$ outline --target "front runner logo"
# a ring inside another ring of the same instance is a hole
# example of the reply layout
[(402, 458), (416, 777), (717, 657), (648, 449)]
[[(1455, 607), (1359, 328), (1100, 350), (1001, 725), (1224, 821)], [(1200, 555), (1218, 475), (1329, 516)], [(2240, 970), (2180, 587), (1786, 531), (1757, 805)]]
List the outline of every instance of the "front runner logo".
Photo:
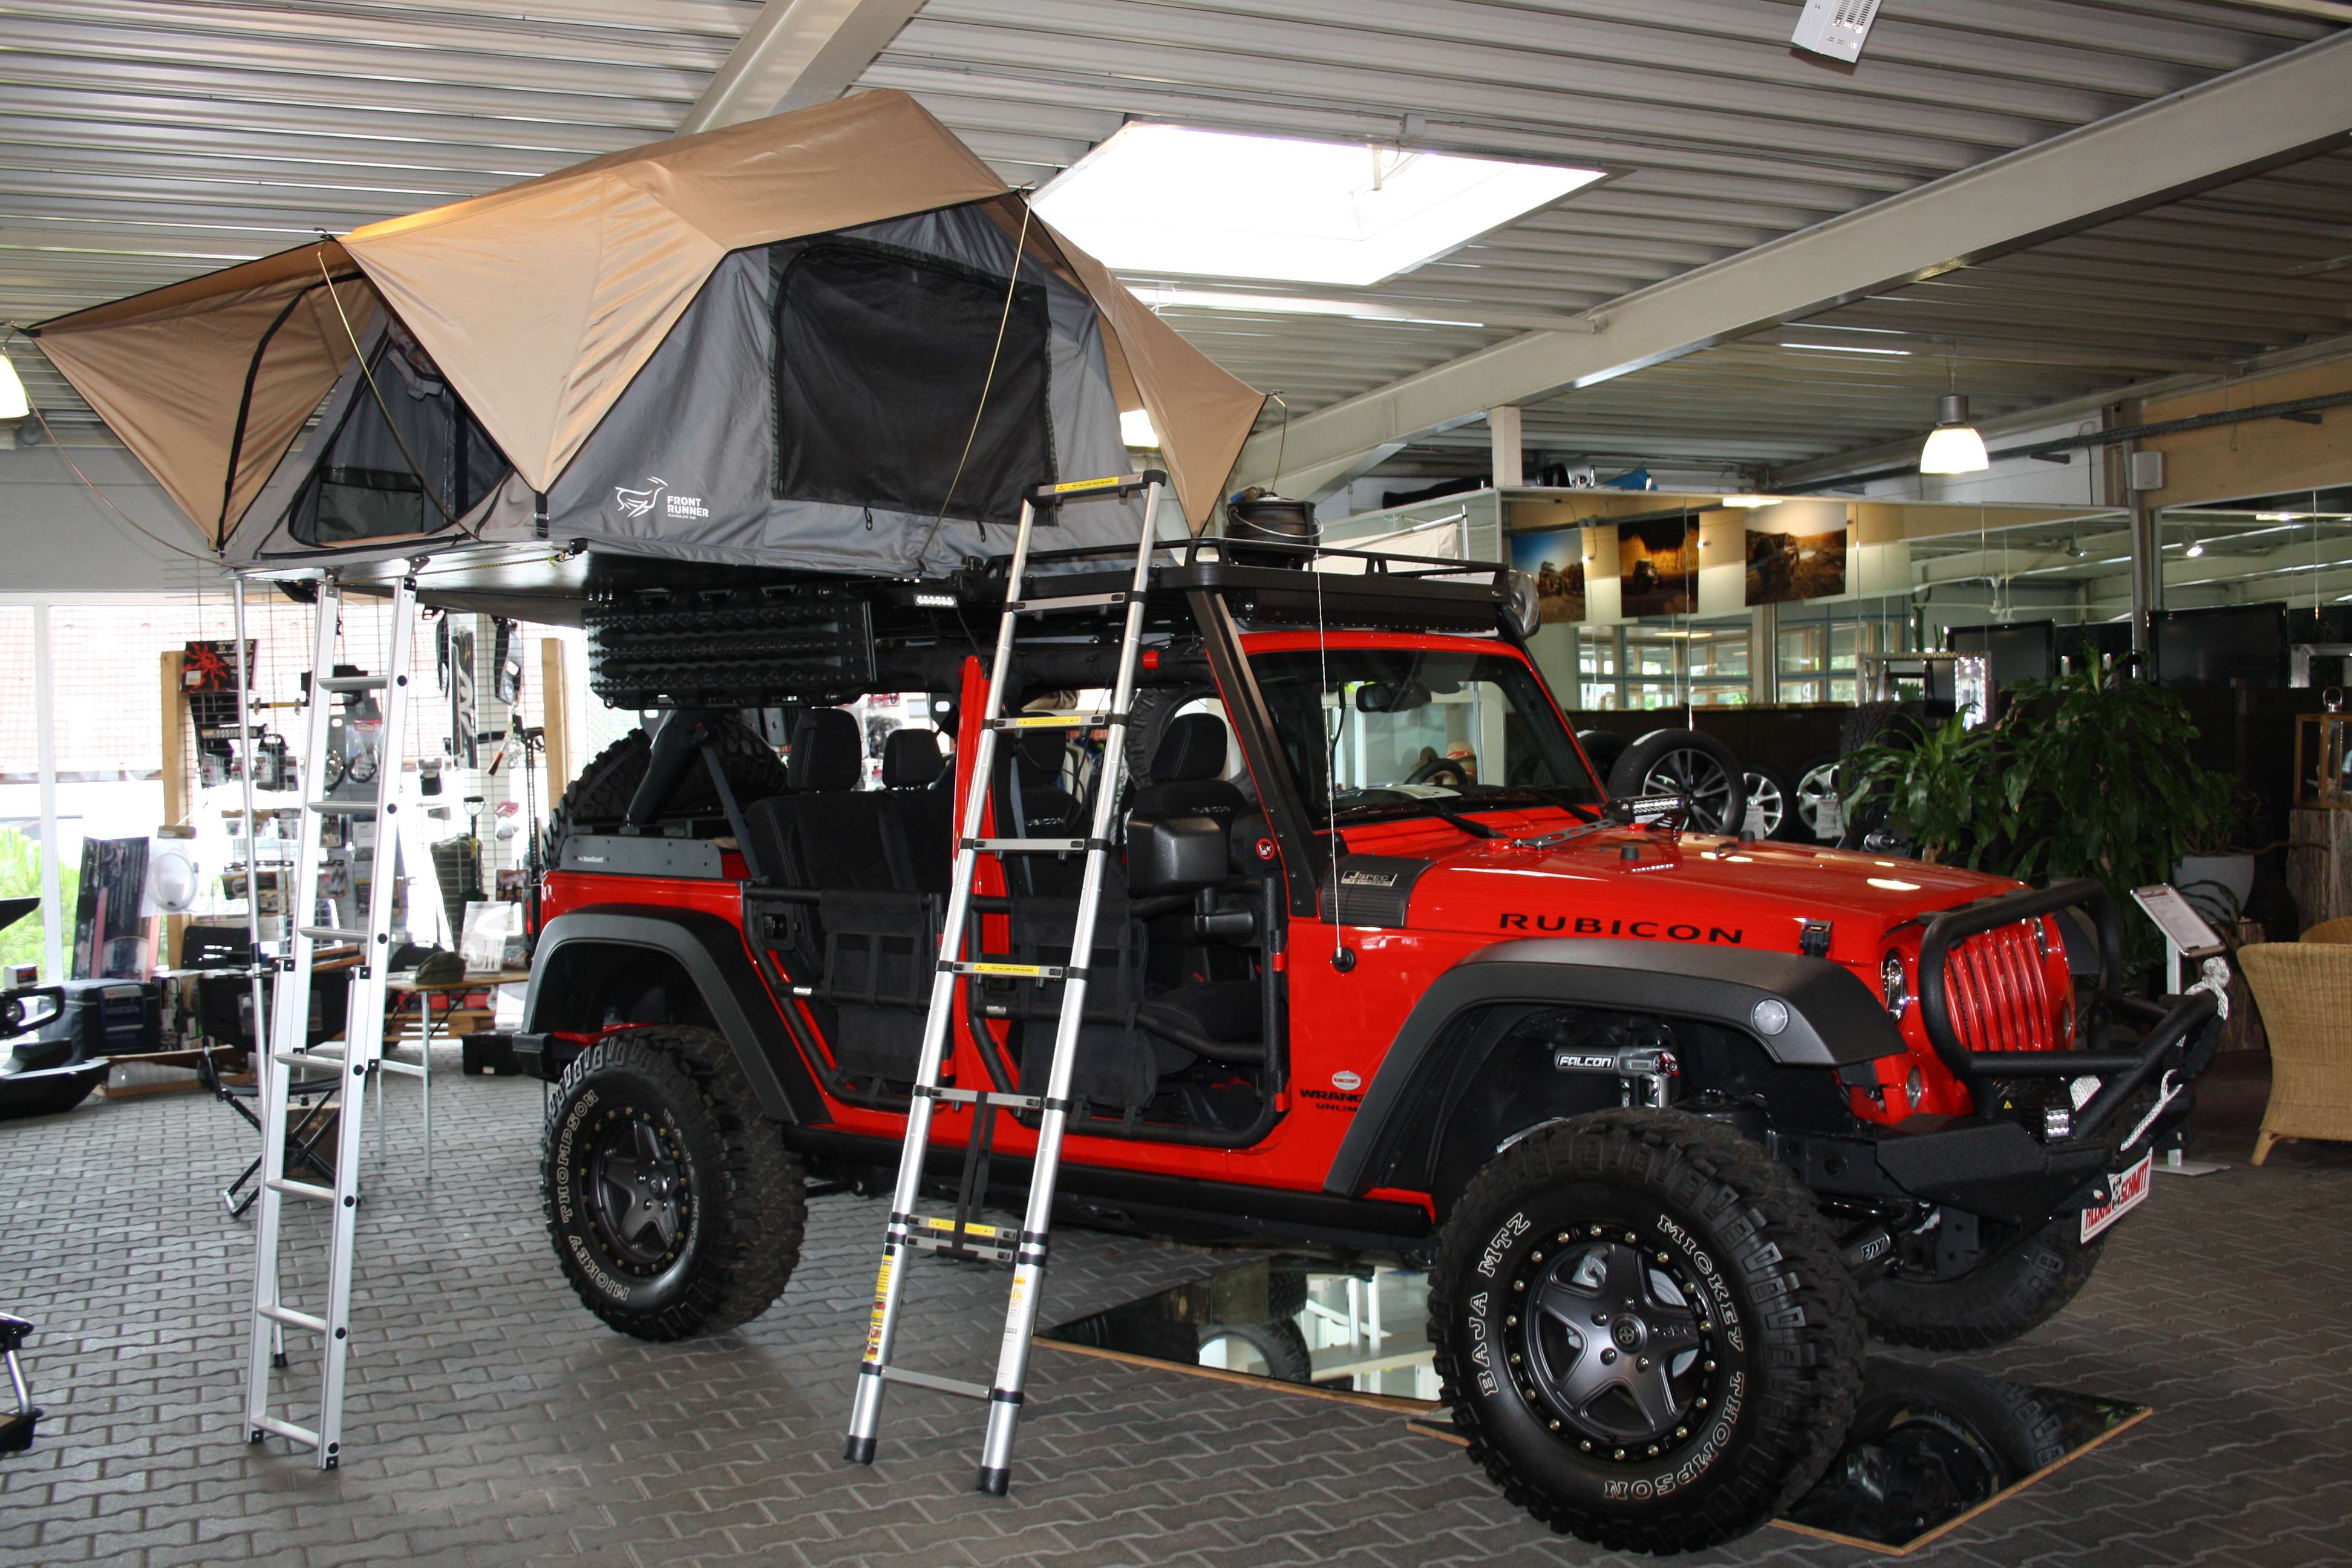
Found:
[(663, 515), (669, 518), (707, 518), (709, 514), (702, 497), (664, 493), (668, 488), (668, 481), (656, 476), (649, 476), (646, 488), (635, 489), (615, 486), (616, 504), (626, 518), (633, 521), (643, 518), (652, 511), (658, 499), (662, 501)]

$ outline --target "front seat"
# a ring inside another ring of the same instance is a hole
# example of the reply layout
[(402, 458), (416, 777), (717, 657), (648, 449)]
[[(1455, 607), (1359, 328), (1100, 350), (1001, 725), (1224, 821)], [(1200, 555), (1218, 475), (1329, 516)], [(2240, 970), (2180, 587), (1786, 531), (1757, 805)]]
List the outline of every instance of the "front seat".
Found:
[(1195, 816), (1211, 817), (1230, 831), (1234, 820), (1249, 805), (1241, 788), (1223, 776), (1230, 743), (1225, 721), (1214, 714), (1199, 712), (1180, 715), (1170, 722), (1153, 753), (1150, 783), (1139, 785), (1134, 793), (1130, 810), (1149, 816)]

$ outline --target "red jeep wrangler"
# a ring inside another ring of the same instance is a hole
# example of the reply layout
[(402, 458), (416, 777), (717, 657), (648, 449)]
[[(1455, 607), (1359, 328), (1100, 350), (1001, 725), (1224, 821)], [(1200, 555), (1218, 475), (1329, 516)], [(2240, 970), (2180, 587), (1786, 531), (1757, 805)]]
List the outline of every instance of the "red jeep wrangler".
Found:
[[(1612, 1547), (1683, 1551), (1746, 1531), (1799, 1496), (1838, 1450), (1855, 1401), (1866, 1333), (1945, 1351), (1993, 1346), (2043, 1322), (2079, 1289), (2218, 1040), (2218, 998), (2204, 989), (2158, 1005), (2121, 994), (2116, 910), (2089, 882), (2037, 889), (1946, 867), (1681, 831), (1673, 803), (1611, 803), (1528, 654), (1521, 588), (1504, 569), (1259, 547), (1222, 552), (1211, 540), (1175, 547), (1151, 578), (1120, 866), (1098, 923), (1059, 1192), (1072, 1221), (1189, 1239), (1276, 1238), (1391, 1254), (1430, 1268), (1436, 1362), (1472, 1458), (1539, 1520)], [(978, 642), (1003, 597), (1000, 566), (923, 584), (735, 574), (719, 584), (648, 563), (601, 563), (587, 613), (598, 692), (619, 705), (676, 709), (650, 743), (635, 735), (597, 760), (560, 805), (522, 1046), (557, 1086), (545, 1128), (543, 1200), (559, 1261), (589, 1310), (625, 1333), (667, 1341), (754, 1318), (786, 1287), (811, 1191), (887, 1191), (898, 1159), (962, 798), (973, 753), (985, 679)], [(975, 975), (962, 985), (950, 1049), (955, 1083), (1011, 1093), (1043, 1083), (1055, 991)], [(1070, 932), (1079, 857), (984, 859), (965, 956), (1051, 964)], [(1082, 840), (1097, 754), (1055, 732), (1004, 750), (990, 833)], [(1021, 643), (1009, 706), (1112, 685), (1111, 623), (1074, 610)], [(970, 1207), (1024, 1177), (1034, 1119), (985, 1134), (964, 1103), (940, 1102), (932, 1125), (939, 1178)], [(925, 694), (938, 725), (888, 734), (877, 788), (864, 785), (869, 737), (843, 702), (880, 692)], [(740, 713), (772, 727), (794, 713), (787, 769)], [(1072, 559), (1070, 595), (1126, 585)], [(1228, 846), (1211, 868), (1196, 854), (1204, 830)]]

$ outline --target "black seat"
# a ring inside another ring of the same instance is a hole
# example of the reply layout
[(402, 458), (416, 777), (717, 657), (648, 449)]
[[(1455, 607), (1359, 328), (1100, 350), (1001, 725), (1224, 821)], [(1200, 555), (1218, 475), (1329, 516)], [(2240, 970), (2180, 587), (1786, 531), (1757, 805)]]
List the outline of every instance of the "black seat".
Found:
[(884, 792), (879, 798), (886, 837), (895, 858), (893, 873), (900, 890), (943, 894), (949, 890), (953, 853), (953, 791), (936, 731), (912, 727), (892, 732), (886, 741), (882, 767)]
[(1150, 816), (1204, 816), (1229, 827), (1249, 804), (1240, 788), (1222, 776), (1228, 753), (1228, 734), (1224, 721), (1213, 713), (1183, 714), (1171, 721), (1153, 753), (1150, 782), (1136, 788), (1130, 809)]
[[(1024, 837), (1085, 837), (1087, 830), (1081, 802), (1062, 784), (1062, 769), (1066, 749), (1059, 731), (1040, 730), (1021, 733), (1015, 744), (1003, 748), (998, 766), (998, 788), (991, 801), (996, 836)], [(1083, 856), (1024, 854), (1003, 858), (1008, 886), (1015, 895), (1076, 896), (1083, 875)]]
[(790, 885), (822, 889), (887, 891), (896, 889), (879, 795), (856, 790), (864, 757), (864, 736), (856, 716), (840, 708), (819, 708), (804, 712), (794, 730), (786, 775), (793, 793), (754, 803), (746, 812), (746, 820), (765, 875)]

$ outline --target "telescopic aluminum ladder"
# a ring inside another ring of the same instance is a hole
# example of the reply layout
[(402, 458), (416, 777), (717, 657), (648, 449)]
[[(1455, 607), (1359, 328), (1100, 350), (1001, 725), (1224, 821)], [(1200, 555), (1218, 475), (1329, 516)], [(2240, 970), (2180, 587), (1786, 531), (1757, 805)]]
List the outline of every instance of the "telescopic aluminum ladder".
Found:
[[(874, 1460), (885, 1387), (893, 1382), (985, 1401), (988, 1408), (977, 1490), (1002, 1496), (1008, 1489), (1011, 1448), (1037, 1313), (1097, 914), (1122, 769), (1164, 473), (1154, 469), (1139, 475), (1040, 486), (1024, 498), (1010, 563), (985, 706), (957, 848), (899, 1166), (889, 1211), (864, 1354), (858, 1371), (845, 1458), (861, 1465)], [(901, 1368), (893, 1360), (908, 1259), (923, 1250), (1013, 1266), (1007, 1314), (992, 1384), (981, 1384)], [(1044, 1094), (1009, 1094), (950, 1087), (940, 1082), (958, 983), (976, 974), (1064, 987)], [(980, 855), (1084, 853), (1083, 872), (1066, 964), (1051, 965), (965, 960), (961, 952)], [(1037, 730), (1108, 731), (1087, 838), (982, 837), (1000, 734)], [(1122, 605), (1126, 614), (1108, 710), (1004, 714), (1003, 704), (1018, 628), (1024, 616)], [(1024, 586), (1039, 509), (1139, 492), (1146, 498), (1130, 587), (1114, 592), (1030, 597)], [(1024, 1110), (1040, 1115), (1024, 1220), (1016, 1236), (970, 1221), (970, 1212), (986, 1194), (975, 1163), (985, 1160), (994, 1115)], [(951, 1220), (917, 1214), (933, 1111), (941, 1103), (970, 1105), (975, 1120), (957, 1214)]]
[[(395, 814), (408, 700), (416, 565), (413, 561), (391, 595), (389, 650), (383, 674), (338, 677), (332, 674), (344, 592), (331, 575), (319, 584), (307, 729), (299, 775), (303, 799), (293, 877), (281, 900), (289, 939), (281, 944), (266, 1050), (258, 1052), (263, 1148), (245, 1410), (249, 1442), (276, 1435), (313, 1450), (320, 1469), (336, 1468), (340, 1458), (365, 1090), (382, 1058), (396, 865)], [(323, 826), (331, 819), (375, 822), (379, 828), (363, 930), (315, 924)], [(381, 694), (373, 799), (334, 797), (326, 785), (330, 710), (337, 697), (362, 692)], [(287, 1177), (284, 1160), (291, 1090), (322, 1088), (338, 1079), (341, 1086), (334, 1181), (331, 1186)], [(329, 1252), (324, 1300), (316, 1311), (298, 1310), (282, 1300), (282, 1223), (288, 1200), (327, 1207)], [(342, 1041), (308, 1045), (313, 956), (321, 944), (358, 947)], [(270, 1414), (271, 1368), (287, 1366), (286, 1332), (290, 1328), (320, 1342), (318, 1425), (310, 1428)]]

